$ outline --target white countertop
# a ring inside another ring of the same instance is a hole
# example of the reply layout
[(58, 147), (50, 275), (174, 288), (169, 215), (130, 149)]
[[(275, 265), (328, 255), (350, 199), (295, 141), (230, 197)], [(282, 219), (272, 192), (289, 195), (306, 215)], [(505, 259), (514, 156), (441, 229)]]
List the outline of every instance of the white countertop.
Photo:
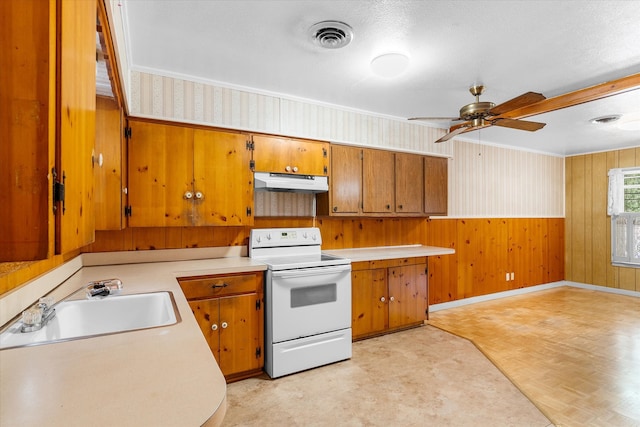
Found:
[(369, 261), (391, 259), (427, 256), (433, 256), (454, 254), (456, 250), (449, 248), (419, 245), (405, 245), (403, 246), (397, 246), (375, 247), (329, 250), (325, 250), (323, 253), (349, 259), (353, 262)]
[[(66, 265), (34, 283), (0, 297), (0, 306), (10, 318), (24, 307), (25, 300), (29, 303), (63, 281), (51, 294), (57, 301), (90, 281), (112, 278), (121, 278), (124, 287), (122, 294), (164, 291), (172, 291), (182, 320), (170, 326), (37, 346), (0, 350), (0, 426), (68, 426), (72, 425), (111, 426), (171, 425), (182, 426), (219, 425), (226, 411), (226, 382), (190, 309), (176, 278), (186, 276), (264, 271), (266, 266), (245, 256), (238, 256), (238, 248), (197, 250), (197, 257), (208, 256), (221, 258), (188, 260), (195, 252), (191, 250), (147, 251), (96, 254), (84, 254)], [(454, 249), (418, 245), (330, 250), (322, 252), (350, 259), (354, 262), (387, 259), (454, 254)]]
[(30, 347), (0, 350), (0, 426), (101, 426), (195, 426), (220, 424), (226, 410), (226, 382), (199, 328), (176, 279), (182, 276), (265, 270), (265, 265), (243, 256), (201, 260), (83, 267), (52, 293), (57, 300), (90, 281), (118, 277), (123, 283), (122, 294), (161, 291), (172, 291), (182, 319), (180, 323), (164, 327)]

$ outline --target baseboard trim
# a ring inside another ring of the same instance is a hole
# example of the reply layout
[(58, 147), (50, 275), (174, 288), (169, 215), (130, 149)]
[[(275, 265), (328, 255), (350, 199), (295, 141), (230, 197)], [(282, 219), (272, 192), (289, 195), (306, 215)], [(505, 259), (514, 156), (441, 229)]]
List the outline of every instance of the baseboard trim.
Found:
[(448, 302), (435, 304), (429, 306), (429, 311), (432, 312), (488, 301), (545, 290), (565, 286), (575, 287), (585, 289), (635, 297), (640, 298), (640, 292), (621, 289), (581, 283), (563, 280), (561, 281), (544, 284), (500, 292)]

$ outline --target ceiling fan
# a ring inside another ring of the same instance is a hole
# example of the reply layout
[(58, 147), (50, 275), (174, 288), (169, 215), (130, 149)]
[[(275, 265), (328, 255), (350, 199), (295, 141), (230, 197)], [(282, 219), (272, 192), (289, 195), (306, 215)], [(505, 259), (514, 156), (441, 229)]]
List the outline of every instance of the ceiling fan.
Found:
[(474, 85), (469, 88), (470, 93), (475, 97), (475, 102), (466, 105), (461, 108), (459, 112), (459, 117), (413, 117), (408, 120), (429, 120), (433, 121), (442, 120), (465, 121), (451, 127), (448, 133), (434, 142), (438, 143), (446, 141), (457, 135), (468, 132), (495, 125), (505, 127), (521, 130), (532, 131), (536, 131), (544, 127), (545, 123), (534, 122), (510, 118), (506, 116), (510, 112), (546, 99), (546, 97), (540, 93), (528, 92), (498, 105), (491, 102), (480, 102), (479, 98), (484, 90), (484, 85)]

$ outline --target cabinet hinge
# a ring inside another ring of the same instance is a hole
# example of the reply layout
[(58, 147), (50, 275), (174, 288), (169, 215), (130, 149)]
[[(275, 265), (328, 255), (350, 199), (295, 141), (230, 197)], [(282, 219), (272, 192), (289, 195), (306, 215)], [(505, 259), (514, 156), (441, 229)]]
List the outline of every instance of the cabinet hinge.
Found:
[(261, 356), (261, 347), (257, 347), (255, 352), (256, 356), (256, 359), (259, 359)]
[(327, 158), (328, 152), (326, 148), (321, 149), (323, 150), (323, 157), (326, 158)]
[(255, 162), (254, 160), (250, 160), (249, 164), (250, 168), (250, 170), (254, 171), (255, 169)]
[(251, 216), (252, 215), (252, 211), (251, 207), (247, 207), (246, 210), (246, 214), (247, 216)]
[(124, 213), (125, 217), (128, 216), (132, 216), (132, 207), (130, 205), (126, 205), (125, 207), (124, 205)]
[(130, 139), (132, 134), (132, 132), (131, 127), (127, 126), (124, 129), (124, 134), (125, 138)]
[(66, 176), (64, 170), (62, 176), (62, 182), (58, 181), (58, 175), (56, 170), (52, 167), (53, 189), (53, 211), (55, 215), (57, 211), (57, 203), (61, 202), (62, 208), (62, 213), (64, 214), (66, 209), (65, 206), (65, 184)]
[(324, 175), (327, 175), (328, 174), (328, 170), (327, 166), (324, 166), (323, 169)]
[(250, 151), (254, 151), (255, 146), (253, 141), (251, 140), (247, 140), (246, 143), (246, 149)]
[(258, 298), (258, 300), (256, 300), (256, 311), (259, 311), (261, 308), (261, 302)]

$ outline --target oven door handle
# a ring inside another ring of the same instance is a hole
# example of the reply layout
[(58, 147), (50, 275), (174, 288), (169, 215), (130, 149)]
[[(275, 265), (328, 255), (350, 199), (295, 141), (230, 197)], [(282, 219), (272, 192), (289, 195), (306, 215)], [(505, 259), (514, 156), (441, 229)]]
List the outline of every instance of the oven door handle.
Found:
[(351, 270), (351, 265), (347, 263), (347, 265), (320, 267), (275, 271), (272, 272), (272, 277), (292, 278), (293, 277), (306, 277), (320, 275), (332, 274), (339, 273)]

